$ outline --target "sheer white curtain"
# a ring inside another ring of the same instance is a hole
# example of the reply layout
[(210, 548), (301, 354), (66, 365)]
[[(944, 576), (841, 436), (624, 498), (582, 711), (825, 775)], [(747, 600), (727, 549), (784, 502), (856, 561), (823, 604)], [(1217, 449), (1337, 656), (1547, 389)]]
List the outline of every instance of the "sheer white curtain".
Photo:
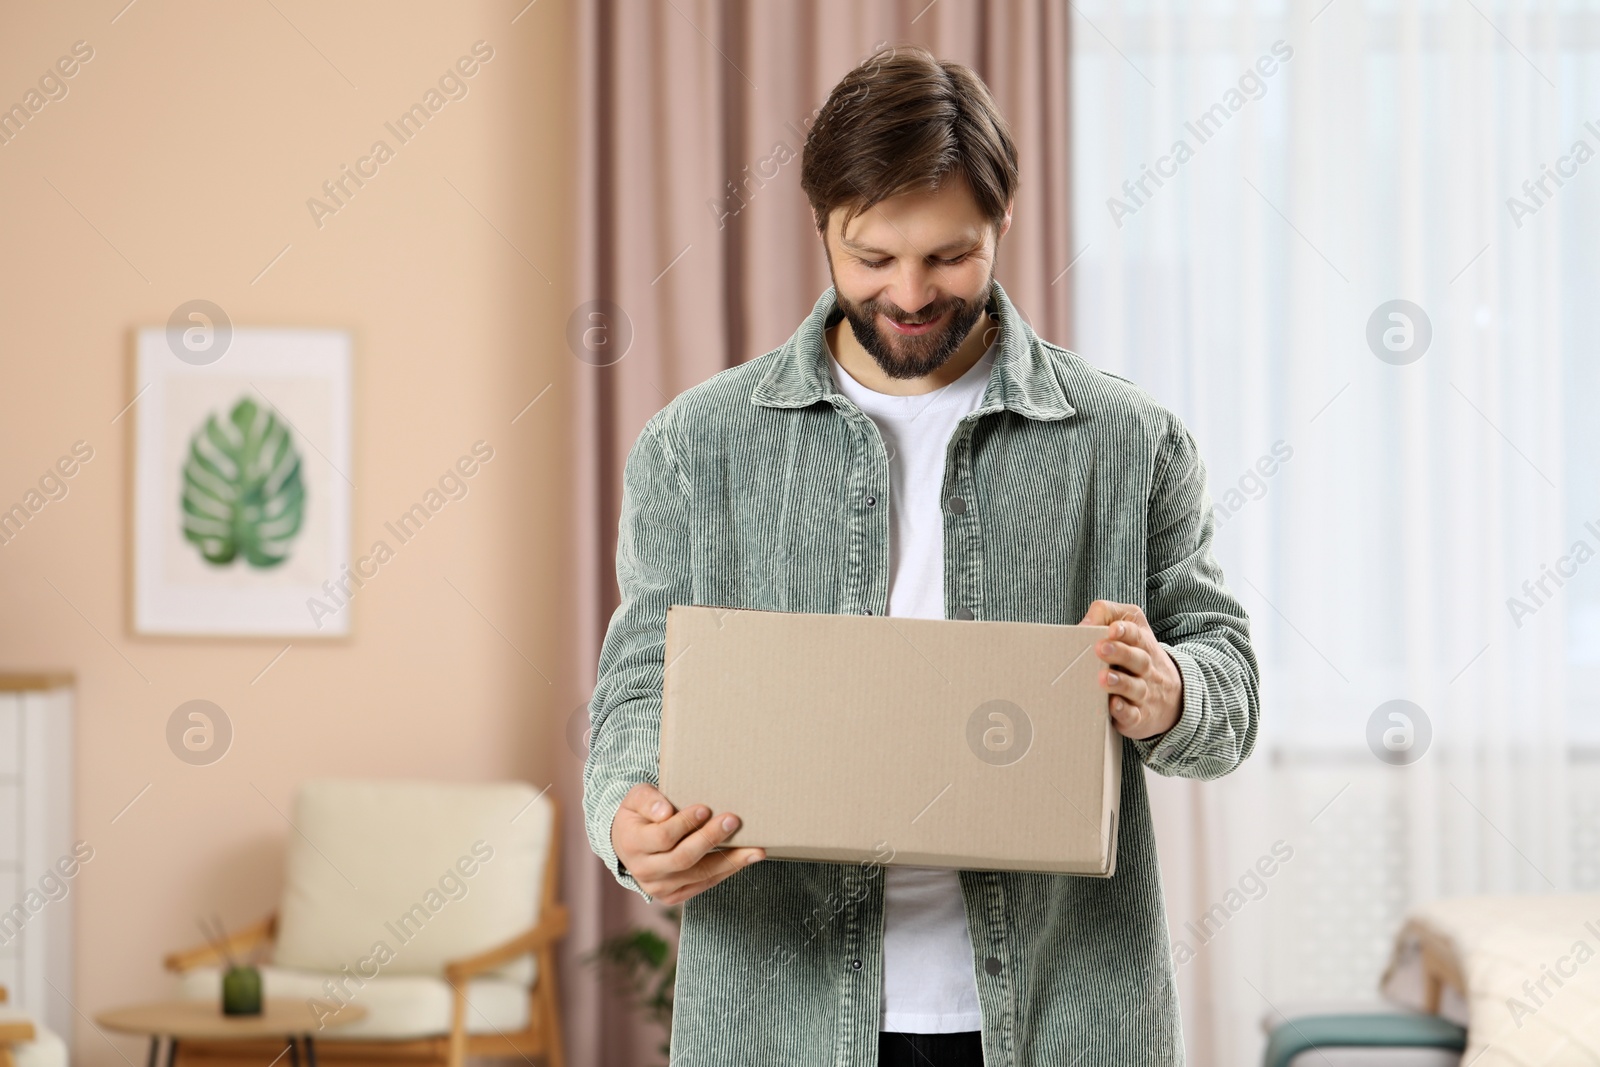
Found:
[(1244, 0), (1140, 4), (1090, 0), (1073, 4), (1077, 335), (1069, 343), (1092, 362), (1132, 378), (1181, 414), (1204, 450), (1225, 577), (1249, 609), (1263, 666), (1263, 728), (1259, 750), (1240, 772), (1214, 784), (1152, 780), (1190, 1061), (1199, 1067), (1259, 1063), (1261, 1017), (1275, 1010), (1372, 999), (1390, 941), (1408, 905), (1439, 895), (1595, 888), (1595, 807), (1580, 743), (1593, 740), (1600, 582), (1600, 502), (1596, 492), (1596, 334), (1600, 311), (1600, 8), (1595, 3), (1249, 3)]

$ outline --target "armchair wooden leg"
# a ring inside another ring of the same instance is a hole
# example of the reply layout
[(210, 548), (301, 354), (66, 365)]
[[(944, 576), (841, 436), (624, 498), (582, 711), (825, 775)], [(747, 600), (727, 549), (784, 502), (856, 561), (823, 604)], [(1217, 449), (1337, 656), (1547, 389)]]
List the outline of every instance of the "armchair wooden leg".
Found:
[(555, 978), (555, 954), (548, 945), (538, 951), (537, 981), (548, 1043), (546, 1067), (565, 1067), (564, 1046)]
[(447, 1067), (464, 1067), (467, 1041), (466, 1026), (466, 1013), (468, 1005), (463, 987), (464, 983), (458, 984), (453, 983), (453, 1002), (452, 1025), (448, 1046)]
[(0, 1067), (15, 1067), (15, 1061), (11, 1047), (8, 1045), (0, 1045)]

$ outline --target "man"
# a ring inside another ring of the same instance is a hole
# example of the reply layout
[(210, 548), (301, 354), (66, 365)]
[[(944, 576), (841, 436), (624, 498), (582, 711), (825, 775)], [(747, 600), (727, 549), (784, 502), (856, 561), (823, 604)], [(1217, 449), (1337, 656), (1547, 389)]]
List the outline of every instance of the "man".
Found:
[[(687, 390), (649, 420), (627, 457), (616, 564), (621, 597), (601, 650), (583, 795), (590, 844), (624, 886), (666, 904), (684, 903), (671, 1040), (673, 1064), (1166, 1065), (1182, 1063), (1179, 1017), (1143, 770), (1203, 779), (1227, 773), (1251, 753), (1258, 728), (1258, 674), (1245, 615), (1213, 559), (1204, 467), (1187, 428), (1139, 388), (1034, 335), (993, 276), (999, 241), (1009, 229), (1018, 171), (1012, 137), (986, 89), (969, 69), (902, 47), (875, 55), (836, 86), (807, 139), (801, 172), (834, 282), (786, 345)], [(673, 602), (812, 612), (1110, 625), (1099, 677), (1124, 746), (1117, 869), (1112, 879), (872, 865), (765, 862), (758, 847), (717, 848), (738, 828), (738, 815), (660, 794), (657, 781), (665, 612)]]

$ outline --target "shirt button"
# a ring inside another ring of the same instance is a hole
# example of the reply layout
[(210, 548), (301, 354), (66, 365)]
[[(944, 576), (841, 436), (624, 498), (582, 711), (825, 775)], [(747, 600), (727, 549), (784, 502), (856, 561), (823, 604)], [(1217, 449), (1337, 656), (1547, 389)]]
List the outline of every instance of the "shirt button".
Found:
[(951, 512), (955, 514), (964, 514), (966, 511), (966, 505), (964, 499), (958, 496), (949, 498), (948, 507)]
[(989, 975), (994, 976), (1000, 974), (1002, 967), (1001, 961), (997, 958), (991, 956), (986, 959), (985, 964), (985, 970)]
[(853, 959), (850, 963), (851, 968), (855, 970), (860, 970), (862, 967), (862, 961), (859, 959)]
[(955, 612), (955, 618), (961, 620), (974, 620), (974, 612), (965, 606), (959, 606)]
[(876, 502), (876, 497), (873, 495), (869, 495), (865, 498), (865, 502), (868, 507), (874, 507)]
[(865, 614), (871, 616), (873, 613), (871, 609), (866, 609), (864, 613)]

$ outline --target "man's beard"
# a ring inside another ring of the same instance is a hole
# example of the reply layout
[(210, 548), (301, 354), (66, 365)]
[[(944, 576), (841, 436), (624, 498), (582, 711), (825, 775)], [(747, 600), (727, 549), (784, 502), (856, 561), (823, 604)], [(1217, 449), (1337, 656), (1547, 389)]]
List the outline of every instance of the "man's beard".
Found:
[[(983, 290), (983, 298), (979, 303), (956, 298), (922, 309), (914, 316), (906, 316), (901, 309), (873, 300), (857, 305), (836, 291), (837, 303), (860, 345), (869, 353), (886, 376), (897, 379), (911, 379), (926, 376), (947, 362), (961, 346), (980, 316), (985, 313), (992, 288), (993, 270)], [(877, 318), (880, 312), (897, 322), (926, 322), (947, 312), (951, 312), (943, 326), (921, 336), (908, 336), (896, 333)]]

